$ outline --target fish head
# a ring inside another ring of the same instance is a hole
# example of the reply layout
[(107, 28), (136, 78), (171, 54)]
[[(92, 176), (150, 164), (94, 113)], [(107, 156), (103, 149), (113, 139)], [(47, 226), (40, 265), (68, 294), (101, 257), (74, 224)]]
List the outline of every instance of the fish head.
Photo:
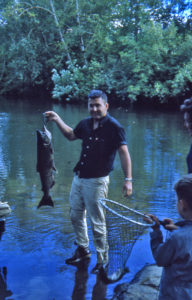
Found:
[(45, 126), (44, 126), (43, 130), (37, 130), (37, 138), (38, 142), (44, 144), (44, 145), (52, 143), (51, 142), (52, 137), (50, 132), (49, 132)]
[(46, 136), (49, 140), (50, 142), (52, 138), (51, 132), (47, 130), (46, 126), (44, 124), (44, 126), (43, 130)]

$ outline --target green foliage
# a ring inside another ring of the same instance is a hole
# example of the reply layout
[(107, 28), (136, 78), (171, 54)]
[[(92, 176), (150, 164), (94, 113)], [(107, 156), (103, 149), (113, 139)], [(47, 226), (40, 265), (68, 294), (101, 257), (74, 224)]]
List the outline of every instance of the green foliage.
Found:
[(52, 78), (54, 82), (53, 98), (57, 98), (60, 99), (63, 95), (68, 102), (71, 98), (77, 98), (79, 97), (81, 93), (81, 88), (80, 90), (78, 83), (77, 85), (77, 80), (79, 80), (79, 84), (80, 83), (82, 76), (82, 70), (78, 66), (74, 66), (69, 69), (63, 70), (61, 70), (59, 74), (56, 70), (57, 69), (53, 69), (53, 73)]
[(62, 70), (59, 72), (54, 68), (53, 71), (52, 79), (54, 83), (54, 88), (52, 93), (53, 97), (60, 100), (64, 99), (68, 101), (72, 99), (87, 99), (87, 95), (89, 91), (93, 88), (106, 88), (103, 85), (105, 73), (101, 69), (101, 65), (97, 62), (93, 60), (89, 65), (89, 67), (86, 66), (80, 67), (77, 63), (72, 65), (69, 63), (67, 68)]
[[(9, 0), (10, 1), (1, 1), (0, 46), (0, 90), (2, 94), (14, 92), (23, 93), (37, 87), (45, 88), (52, 91), (52, 96), (62, 101), (69, 100), (83, 101), (91, 88), (99, 88), (116, 97), (116, 102), (120, 99), (133, 102), (139, 99), (157, 99), (161, 102), (166, 102), (171, 98), (190, 93), (190, 89), (192, 85), (192, 67), (191, 54), (192, 50), (191, 11), (192, 6), (190, 1), (174, 0), (165, 2), (160, 0), (99, 0), (95, 1), (75, 0), (58, 1), (50, 0), (30, 0), (26, 2)], [(184, 14), (187, 10), (188, 16)]]

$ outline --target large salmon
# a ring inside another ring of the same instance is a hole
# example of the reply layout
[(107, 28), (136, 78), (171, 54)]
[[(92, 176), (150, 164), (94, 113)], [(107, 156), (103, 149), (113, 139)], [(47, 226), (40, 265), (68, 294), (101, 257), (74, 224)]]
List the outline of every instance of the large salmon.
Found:
[(50, 195), (50, 190), (53, 186), (55, 183), (54, 178), (54, 174), (56, 170), (54, 162), (54, 157), (53, 152), (52, 141), (51, 143), (52, 138), (51, 134), (47, 129), (45, 125), (44, 125), (42, 130), (37, 130), (37, 172), (39, 172), (42, 186), (42, 190), (44, 194), (40, 202), (39, 203), (38, 208), (44, 205), (54, 206), (54, 204)]

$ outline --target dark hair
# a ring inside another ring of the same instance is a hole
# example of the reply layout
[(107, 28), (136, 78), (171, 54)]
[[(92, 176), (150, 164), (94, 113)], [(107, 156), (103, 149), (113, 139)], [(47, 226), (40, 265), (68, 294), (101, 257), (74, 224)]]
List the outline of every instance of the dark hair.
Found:
[(99, 90), (91, 90), (88, 96), (89, 99), (94, 99), (99, 98), (101, 97), (104, 101), (106, 104), (108, 101), (107, 96), (103, 91)]
[(189, 174), (184, 176), (175, 184), (174, 188), (177, 194), (179, 200), (180, 199), (184, 199), (187, 203), (190, 209), (192, 209), (192, 174)]

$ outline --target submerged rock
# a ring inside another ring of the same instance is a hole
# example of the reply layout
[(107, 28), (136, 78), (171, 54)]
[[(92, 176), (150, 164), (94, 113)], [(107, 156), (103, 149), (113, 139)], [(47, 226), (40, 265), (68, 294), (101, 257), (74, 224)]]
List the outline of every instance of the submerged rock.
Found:
[(7, 216), (11, 211), (11, 209), (8, 203), (6, 202), (1, 202), (0, 200), (0, 218), (3, 218)]
[(157, 300), (162, 270), (162, 268), (157, 266), (158, 265), (146, 265), (142, 270), (137, 273), (135, 277), (130, 283), (126, 283), (122, 284), (116, 286), (114, 290), (114, 295), (112, 299), (113, 300)]

